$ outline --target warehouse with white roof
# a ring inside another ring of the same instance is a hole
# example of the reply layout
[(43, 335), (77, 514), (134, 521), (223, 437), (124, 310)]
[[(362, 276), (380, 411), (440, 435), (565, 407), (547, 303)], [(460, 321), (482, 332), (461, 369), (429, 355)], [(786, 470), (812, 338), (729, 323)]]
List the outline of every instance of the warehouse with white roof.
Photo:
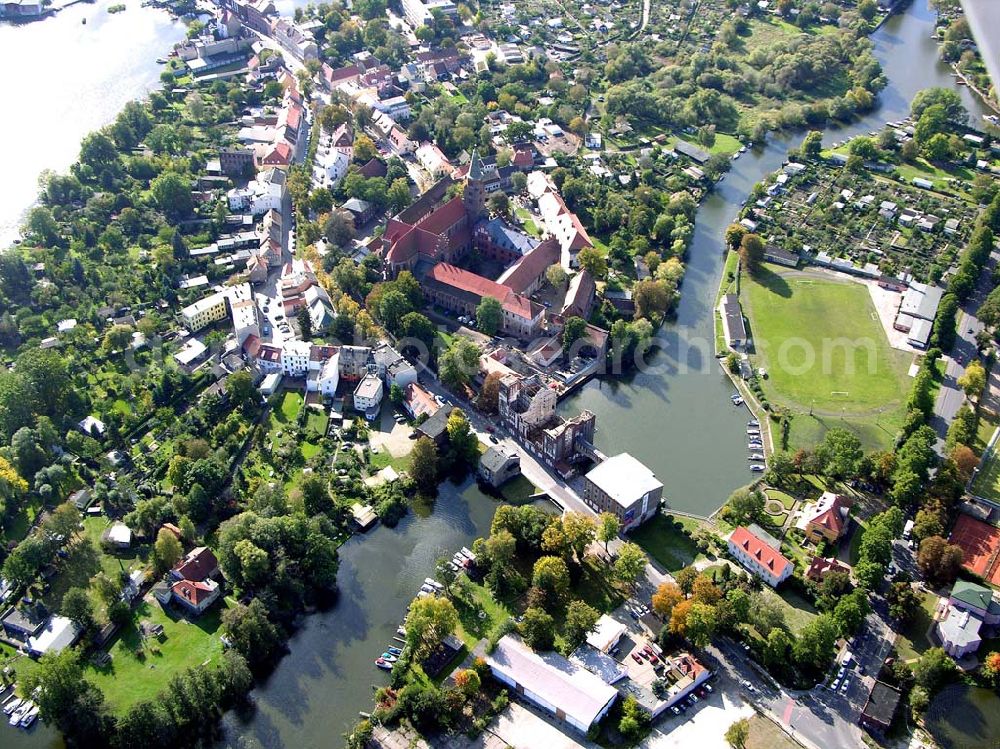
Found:
[(636, 527), (650, 518), (657, 512), (662, 495), (663, 485), (651, 470), (628, 453), (622, 453), (603, 461), (586, 474), (583, 495), (584, 501), (597, 512), (611, 512), (619, 518), (622, 532)]

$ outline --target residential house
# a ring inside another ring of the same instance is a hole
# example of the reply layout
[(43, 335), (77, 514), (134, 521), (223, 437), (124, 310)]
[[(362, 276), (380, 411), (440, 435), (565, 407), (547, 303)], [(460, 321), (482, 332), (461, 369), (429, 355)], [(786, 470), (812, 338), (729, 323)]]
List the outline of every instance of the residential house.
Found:
[(793, 573), (793, 563), (780, 553), (780, 544), (771, 536), (755, 525), (737, 527), (730, 536), (728, 543), (729, 551), (743, 567), (772, 587), (776, 587)]
[(748, 338), (740, 304), (736, 294), (724, 294), (720, 302), (719, 311), (722, 321), (724, 335), (727, 345), (734, 350), (744, 349), (748, 342)]
[(805, 574), (806, 578), (815, 582), (821, 582), (828, 574), (836, 572), (850, 574), (850, 567), (834, 558), (826, 558), (815, 556), (811, 560), (810, 565)]
[(172, 600), (180, 605), (195, 617), (207, 610), (220, 596), (222, 591), (221, 585), (214, 580), (207, 578), (201, 581), (184, 579), (176, 582), (171, 586)]
[(808, 504), (803, 510), (796, 526), (804, 532), (806, 540), (816, 543), (825, 542), (832, 544), (836, 544), (846, 531), (850, 523), (849, 512), (854, 500), (844, 495), (840, 495), (825, 491), (816, 502)]
[(217, 575), (219, 571), (218, 561), (213, 552), (207, 547), (195, 547), (179, 561), (168, 574), (173, 581), (186, 580), (202, 581)]
[(369, 374), (361, 379), (354, 391), (354, 409), (363, 412), (368, 420), (373, 420), (378, 413), (384, 392), (382, 379), (373, 374)]
[(428, 438), (435, 443), (439, 448), (446, 444), (448, 438), (447, 431), (447, 421), (454, 406), (445, 404), (438, 409), (425, 421), (416, 427), (416, 431), (419, 436)]
[(966, 580), (957, 580), (953, 586), (943, 613), (943, 618), (939, 618), (935, 623), (936, 632), (946, 652), (954, 658), (961, 658), (977, 651), (987, 630), (995, 629), (1000, 622), (1000, 603), (994, 598), (991, 590), (984, 586)]
[(404, 395), (403, 402), (403, 406), (412, 418), (417, 419), (423, 416), (429, 418), (439, 410), (440, 406), (432, 394), (417, 383), (412, 383), (407, 385), (403, 389)]
[(900, 690), (886, 683), (876, 680), (864, 707), (859, 717), (859, 724), (863, 727), (878, 734), (882, 734), (888, 731), (892, 723), (903, 695)]

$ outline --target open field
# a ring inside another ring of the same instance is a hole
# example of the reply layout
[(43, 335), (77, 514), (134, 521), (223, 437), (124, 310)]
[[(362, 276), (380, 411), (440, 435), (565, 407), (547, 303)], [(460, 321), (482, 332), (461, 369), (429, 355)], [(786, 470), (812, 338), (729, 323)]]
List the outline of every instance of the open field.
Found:
[(932, 646), (927, 637), (927, 633), (931, 625), (938, 598), (934, 593), (922, 593), (921, 606), (913, 622), (901, 632), (895, 645), (901, 659), (908, 661), (918, 659), (921, 654)]
[(797, 593), (786, 588), (780, 591), (776, 591), (765, 587), (763, 591), (763, 595), (777, 601), (783, 613), (785, 622), (790, 630), (797, 635), (808, 623), (819, 614), (813, 605)]
[(982, 466), (976, 475), (972, 485), (972, 493), (980, 497), (1000, 501), (1000, 460), (995, 451), (987, 455)]
[(745, 749), (801, 749), (801, 745), (788, 736), (777, 724), (762, 715), (758, 714), (750, 718), (749, 724), (750, 730)]
[[(136, 625), (131, 624), (122, 630), (108, 651), (113, 659), (104, 667), (87, 666), (86, 676), (102, 690), (112, 711), (120, 714), (139, 701), (154, 699), (166, 686), (171, 677), (190, 668), (206, 666), (218, 660), (223, 650), (219, 635), (222, 611), (227, 607), (227, 599), (221, 599), (201, 617), (190, 621), (165, 610), (149, 596), (135, 610), (137, 623), (147, 622), (162, 625), (164, 629), (162, 636), (144, 641)], [(142, 655), (138, 655), (141, 645)]]
[(690, 537), (678, 528), (676, 519), (668, 515), (658, 514), (630, 534), (633, 541), (641, 546), (661, 565), (670, 572), (675, 572), (695, 561), (701, 554)]
[(910, 385), (905, 370), (907, 356), (890, 348), (866, 288), (859, 284), (792, 274), (784, 275), (765, 265), (755, 278), (746, 278), (742, 290), (755, 347), (755, 366), (766, 368), (768, 376), (761, 384), (768, 399), (806, 415), (811, 409), (814, 416), (792, 420), (801, 433), (794, 446), (806, 443), (835, 427), (851, 428), (869, 447), (885, 445), (895, 430), (872, 428), (883, 418), (889, 426), (894, 415), (886, 410), (901, 408)]

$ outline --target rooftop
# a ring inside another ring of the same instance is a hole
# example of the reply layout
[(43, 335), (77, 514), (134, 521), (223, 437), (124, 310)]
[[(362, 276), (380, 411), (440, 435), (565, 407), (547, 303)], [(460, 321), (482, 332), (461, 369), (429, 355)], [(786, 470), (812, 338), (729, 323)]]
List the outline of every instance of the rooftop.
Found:
[(604, 461), (587, 473), (586, 479), (608, 495), (624, 508), (631, 506), (635, 501), (650, 492), (663, 488), (663, 484), (658, 480), (653, 472), (642, 463), (628, 453), (621, 453)]
[(616, 699), (618, 692), (596, 675), (556, 653), (539, 654), (531, 650), (518, 637), (507, 635), (500, 640), (492, 653), (487, 656), (487, 663), (494, 669), (510, 677), (519, 685), (553, 707), (554, 711), (561, 711), (583, 726), (590, 726), (608, 704)]

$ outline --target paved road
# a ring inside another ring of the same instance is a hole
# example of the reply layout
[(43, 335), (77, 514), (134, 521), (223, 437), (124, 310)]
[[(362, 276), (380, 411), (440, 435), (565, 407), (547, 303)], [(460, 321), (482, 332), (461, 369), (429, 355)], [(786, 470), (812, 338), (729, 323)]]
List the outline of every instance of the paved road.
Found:
[(939, 435), (938, 452), (942, 452), (947, 431), (958, 410), (965, 401), (965, 394), (957, 384), (957, 380), (964, 372), (965, 365), (978, 355), (975, 335), (986, 327), (976, 318), (975, 313), (992, 288), (992, 273), (999, 257), (994, 253), (979, 279), (976, 288), (959, 313), (957, 324), (957, 338), (952, 350), (945, 355), (946, 370), (936, 401), (931, 425)]
[(852, 652), (861, 670), (849, 669), (847, 692), (834, 692), (823, 684), (805, 692), (790, 691), (769, 683), (769, 679), (763, 676), (760, 667), (736, 644), (728, 640), (721, 640), (707, 650), (720, 661), (720, 670), (725, 669), (734, 679), (751, 681), (756, 692), (746, 692), (747, 698), (781, 724), (785, 726), (807, 747), (864, 747), (858, 720), (878, 671), (891, 649), (895, 636), (885, 618), (885, 602), (878, 598), (876, 609), (868, 616)]

